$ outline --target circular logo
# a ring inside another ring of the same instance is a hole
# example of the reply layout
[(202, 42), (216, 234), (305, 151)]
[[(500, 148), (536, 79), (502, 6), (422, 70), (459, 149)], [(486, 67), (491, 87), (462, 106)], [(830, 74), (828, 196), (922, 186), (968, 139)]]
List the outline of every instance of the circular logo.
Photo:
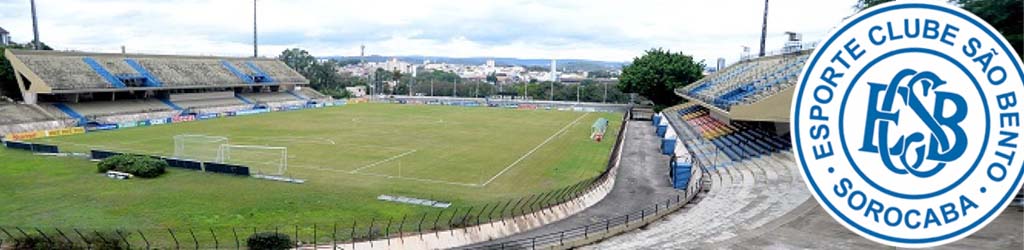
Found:
[(825, 210), (842, 225), (873, 241), (897, 247), (931, 247), (961, 239), (982, 228), (1000, 213), (1020, 188), (1024, 165), (1024, 129), (1021, 125), (1024, 108), (1024, 74), (1021, 60), (1005, 39), (983, 20), (961, 9), (940, 3), (913, 1), (883, 4), (864, 11), (848, 19), (828, 36), (810, 57), (794, 93), (791, 128), (795, 155), (809, 189)]

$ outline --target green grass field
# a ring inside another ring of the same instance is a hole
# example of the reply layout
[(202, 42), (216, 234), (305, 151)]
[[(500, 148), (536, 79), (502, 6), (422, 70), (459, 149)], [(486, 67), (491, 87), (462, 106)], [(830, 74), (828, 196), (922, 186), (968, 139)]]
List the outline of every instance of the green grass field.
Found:
[[(453, 208), (464, 208), (544, 192), (597, 176), (605, 167), (622, 114), (432, 106), (376, 104), (356, 104), (342, 107), (265, 114), (41, 139), (36, 142), (58, 144), (64, 152), (86, 152), (91, 148), (169, 156), (174, 152), (174, 135), (195, 134), (227, 137), (232, 144), (288, 147), (288, 175), (306, 180), (306, 184), (295, 184), (174, 169), (157, 179), (116, 181), (95, 173), (95, 163), (83, 159), (36, 156), (20, 151), (0, 150), (0, 226), (153, 229), (165, 228), (262, 227), (342, 223), (349, 226), (353, 220), (394, 218), (426, 212), (437, 213), (440, 209), (380, 201), (375, 198), (382, 193), (453, 202)], [(611, 121), (606, 141), (597, 143), (589, 139), (590, 125), (601, 116)]]

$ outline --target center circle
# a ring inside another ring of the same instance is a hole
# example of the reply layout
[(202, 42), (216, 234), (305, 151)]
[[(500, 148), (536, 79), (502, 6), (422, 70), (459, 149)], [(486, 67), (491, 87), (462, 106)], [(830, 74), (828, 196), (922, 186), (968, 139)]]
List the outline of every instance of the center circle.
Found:
[[(982, 88), (976, 78), (961, 64), (944, 54), (930, 49), (920, 48), (906, 48), (892, 51), (876, 58), (865, 65), (852, 80), (842, 99), (838, 123), (842, 150), (852, 169), (868, 184), (881, 192), (894, 197), (908, 199), (925, 199), (946, 193), (961, 184), (978, 166), (985, 151), (989, 138), (990, 113), (988, 105), (977, 105), (984, 107), (984, 118), (966, 119), (959, 124), (970, 124), (978, 119), (984, 120), (984, 133), (980, 135), (983, 140), (978, 140), (978, 130), (966, 130), (968, 140), (964, 142), (956, 141), (952, 143), (967, 143), (971, 146), (959, 158), (965, 161), (953, 160), (947, 167), (934, 177), (920, 178), (907, 174), (902, 175), (892, 172), (879, 162), (871, 162), (880, 158), (877, 153), (866, 157), (867, 153), (859, 151), (862, 139), (871, 139), (856, 136), (863, 127), (853, 127), (853, 132), (847, 131), (846, 118), (851, 118), (853, 123), (864, 122), (864, 117), (858, 115), (861, 110), (855, 110), (852, 116), (846, 111), (852, 109), (864, 109), (858, 105), (852, 107), (848, 106), (853, 89), (866, 85), (871, 81), (888, 85), (890, 79), (861, 79), (865, 72), (871, 71), (874, 65), (896, 58), (910, 56), (925, 56), (945, 61), (961, 71), (952, 73), (965, 75), (977, 90), (977, 96), (970, 96), (971, 100), (980, 99), (981, 103), (987, 103)], [(913, 187), (917, 188), (925, 187), (926, 191), (910, 192), (906, 190), (894, 190), (878, 184), (883, 183), (903, 182), (904, 181), (914, 181), (922, 184)], [(905, 107), (900, 112), (900, 124), (906, 125), (913, 122), (913, 112)], [(937, 72), (944, 80), (957, 79), (948, 77), (961, 75), (950, 75), (950, 71)], [(878, 136), (869, 133), (878, 133), (877, 127), (873, 132), (865, 131), (862, 136), (873, 136), (876, 141)], [(879, 150), (887, 149), (890, 145), (883, 146), (875, 144)], [(926, 160), (924, 166), (935, 165)], [(936, 133), (946, 133), (947, 127)], [(846, 138), (851, 134), (855, 135), (850, 141)], [(929, 138), (925, 137), (924, 142), (929, 142)], [(893, 143), (896, 139), (891, 139), (888, 143)], [(934, 114), (941, 117), (946, 114)], [(898, 102), (893, 105), (904, 105)], [(860, 163), (853, 159), (861, 159)], [(861, 99), (853, 102), (858, 104)], [(901, 152), (906, 155), (911, 152)], [(878, 103), (883, 102), (880, 97)], [(893, 112), (900, 110), (893, 108)], [(923, 154), (916, 157), (925, 157)]]

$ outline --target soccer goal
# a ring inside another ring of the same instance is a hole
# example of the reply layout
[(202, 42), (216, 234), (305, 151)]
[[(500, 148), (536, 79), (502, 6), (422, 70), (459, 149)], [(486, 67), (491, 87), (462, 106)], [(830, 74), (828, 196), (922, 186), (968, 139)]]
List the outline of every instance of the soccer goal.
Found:
[(287, 147), (260, 146), (254, 145), (235, 145), (225, 144), (220, 146), (220, 163), (248, 166), (255, 175), (283, 176), (287, 170), (288, 159), (288, 154)]
[(220, 160), (221, 146), (229, 143), (228, 137), (218, 136), (198, 135), (185, 134), (181, 135), (177, 135), (173, 137), (175, 146), (173, 158), (207, 162), (214, 162)]

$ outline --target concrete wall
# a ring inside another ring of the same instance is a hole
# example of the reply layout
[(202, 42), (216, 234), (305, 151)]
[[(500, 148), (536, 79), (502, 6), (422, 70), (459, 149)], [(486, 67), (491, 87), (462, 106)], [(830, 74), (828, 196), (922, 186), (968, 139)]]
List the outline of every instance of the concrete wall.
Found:
[(170, 100), (175, 102), (182, 101), (198, 100), (217, 99), (236, 99), (233, 91), (223, 91), (219, 92), (192, 93), (178, 94), (171, 94), (169, 98)]
[(434, 100), (441, 101), (472, 101), (482, 103), (489, 101), (493, 103), (510, 104), (529, 104), (536, 105), (540, 107), (571, 108), (577, 108), (590, 109), (595, 111), (614, 112), (626, 112), (634, 105), (630, 104), (602, 103), (559, 101), (527, 100), (505, 100), (478, 98), (460, 97), (455, 98), (451, 97), (405, 96), (397, 95), (392, 98), (378, 98), (373, 101), (384, 102), (395, 100), (407, 100), (430, 101)]
[(0, 135), (6, 135), (16, 133), (46, 130), (65, 128), (72, 127), (78, 122), (70, 119), (63, 119), (61, 120), (45, 121), (24, 123), (18, 124), (0, 125)]
[(772, 122), (785, 123), (789, 123), (793, 96), (795, 85), (786, 88), (771, 96), (749, 105), (738, 105), (731, 108), (730, 116), (735, 120)]

